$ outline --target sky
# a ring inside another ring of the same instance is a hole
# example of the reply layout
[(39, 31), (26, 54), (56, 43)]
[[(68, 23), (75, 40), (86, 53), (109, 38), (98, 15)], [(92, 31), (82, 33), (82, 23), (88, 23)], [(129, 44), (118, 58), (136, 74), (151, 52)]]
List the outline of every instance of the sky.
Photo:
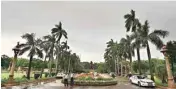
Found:
[[(169, 36), (163, 40), (165, 43), (170, 40), (175, 40), (176, 36), (175, 34), (176, 32), (176, 2), (153, 2), (155, 1), (149, 2), (133, 2), (103, 1), (99, 1), (95, 2), (91, 1), (85, 1), (81, 2), (75, 1), (66, 1), (68, 2), (60, 1), (51, 1), (53, 2), (45, 1), (38, 1), (13, 2), (9, 2), (3, 1), (1, 4), (1, 54), (5, 54), (9, 56), (14, 56), (12, 49), (16, 44), (19, 40), (22, 43), (26, 41), (21, 38), (21, 36), (26, 33), (35, 33), (37, 38), (41, 38), (42, 36), (50, 34), (52, 28), (61, 21), (63, 25), (63, 29), (67, 30), (68, 36), (68, 44), (73, 52), (77, 53), (80, 57), (82, 62), (83, 61), (103, 62), (104, 60), (103, 56), (107, 45), (106, 43), (111, 39), (115, 41), (119, 42), (122, 37), (126, 37), (125, 21), (124, 16), (125, 14), (130, 13), (131, 8), (136, 11), (136, 15), (139, 19), (142, 24), (145, 20), (149, 20), (150, 30), (151, 32), (155, 29), (160, 29), (165, 30), (170, 32)], [(157, 50), (155, 46), (150, 43), (151, 53), (152, 58), (163, 58), (163, 56), (159, 50)], [(147, 54), (146, 49), (141, 49), (141, 59), (147, 59)], [(27, 57), (27, 53), (19, 57)], [(135, 56), (133, 59), (136, 60)]]

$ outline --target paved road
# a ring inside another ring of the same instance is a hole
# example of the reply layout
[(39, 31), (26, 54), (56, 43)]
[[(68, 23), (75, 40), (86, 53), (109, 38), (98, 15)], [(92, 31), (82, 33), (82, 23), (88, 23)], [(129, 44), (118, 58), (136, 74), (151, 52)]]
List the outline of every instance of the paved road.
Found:
[(58, 81), (54, 83), (50, 83), (42, 85), (41, 85), (37, 87), (31, 88), (34, 89), (160, 89), (158, 88), (153, 88), (139, 87), (135, 85), (133, 85), (129, 83), (120, 83), (116, 85), (110, 86), (80, 86), (68, 87), (64, 87), (63, 84), (60, 83), (60, 80), (58, 80)]

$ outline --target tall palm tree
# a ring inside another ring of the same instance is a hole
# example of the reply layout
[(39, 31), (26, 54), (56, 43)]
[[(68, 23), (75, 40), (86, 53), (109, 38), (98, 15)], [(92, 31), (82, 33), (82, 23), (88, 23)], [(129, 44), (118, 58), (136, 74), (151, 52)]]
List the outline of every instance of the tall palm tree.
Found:
[(137, 29), (139, 30), (137, 32), (133, 32), (133, 34), (131, 36), (132, 39), (134, 40), (132, 44), (132, 47), (136, 49), (137, 51), (138, 67), (138, 71), (140, 75), (142, 74), (141, 69), (141, 65), (140, 52), (140, 48), (142, 47), (141, 44), (142, 44), (141, 39), (139, 32), (141, 29)]
[[(62, 28), (62, 24), (63, 23), (59, 22), (59, 25), (55, 25), (55, 27), (51, 29), (51, 33), (55, 36), (56, 40), (57, 45), (58, 44), (57, 50), (56, 48), (57, 52), (59, 52), (61, 50), (60, 47), (60, 41), (63, 35), (65, 39), (69, 38), (67, 36), (67, 32)], [(56, 75), (58, 71), (58, 64), (59, 60), (58, 62), (60, 54), (58, 53), (55, 54), (57, 54), (56, 59)]]
[(132, 72), (132, 56), (134, 56), (134, 48), (132, 46), (132, 38), (130, 36), (126, 35), (126, 38), (122, 38), (120, 41), (120, 42), (124, 47), (125, 52), (127, 52), (128, 57), (130, 61), (130, 72)]
[[(40, 47), (42, 50), (43, 52), (44, 50), (45, 55), (43, 63), (44, 65), (46, 63), (46, 59), (50, 56), (48, 56), (48, 52), (50, 45), (46, 43), (44, 43), (44, 41), (40, 39), (36, 40), (39, 41), (36, 43), (39, 43)], [(40, 77), (41, 79), (42, 77), (42, 75), (44, 70), (44, 66), (42, 66)]]
[(57, 39), (55, 40), (58, 42), (59, 42), (63, 35), (67, 40), (68, 36), (67, 38), (67, 32), (62, 28), (62, 24), (63, 23), (59, 22), (59, 25), (55, 25), (55, 28), (52, 28), (52, 32), (51, 33), (55, 35)]
[(55, 35), (48, 35), (43, 37), (44, 39), (44, 44), (46, 44), (50, 46), (48, 50), (49, 64), (49, 76), (51, 76), (52, 69), (52, 65), (54, 58), (54, 51), (56, 44), (57, 46), (56, 39), (54, 36)]
[(133, 11), (132, 9), (130, 14), (128, 14), (124, 15), (125, 20), (126, 18), (125, 24), (126, 22), (125, 26), (127, 30), (125, 31), (128, 32), (131, 30), (133, 32), (135, 32), (138, 27), (140, 26), (140, 22), (139, 21), (136, 17), (134, 9)]
[(140, 38), (142, 41), (143, 46), (146, 47), (147, 51), (148, 58), (149, 62), (150, 73), (151, 75), (151, 79), (154, 80), (154, 77), (151, 64), (151, 54), (149, 45), (149, 41), (157, 47), (157, 49), (161, 49), (161, 48), (163, 45), (163, 40), (162, 42), (161, 38), (165, 38), (168, 34), (169, 32), (168, 31), (160, 30), (154, 30), (153, 32), (149, 33), (150, 32), (149, 27), (149, 26), (147, 19), (142, 27), (142, 29), (140, 32), (139, 30)]
[[(127, 30), (125, 31), (129, 32), (130, 30), (134, 33), (136, 34), (137, 33), (140, 28), (141, 30), (141, 25), (138, 19), (137, 17), (136, 19), (135, 11), (133, 10), (132, 9), (130, 14), (128, 14), (124, 15), (125, 20), (126, 18), (125, 24), (126, 22), (125, 26)], [(138, 66), (139, 70), (139, 74), (141, 74), (140, 63), (140, 46), (139, 42), (140, 44), (139, 40), (136, 40), (134, 47), (135, 45), (137, 52), (138, 63), (139, 65)]]
[(31, 65), (33, 57), (36, 55), (41, 58), (43, 58), (43, 54), (42, 51), (37, 43), (36, 39), (35, 38), (35, 34), (33, 33), (29, 34), (31, 33), (27, 33), (22, 36), (23, 39), (26, 39), (27, 42), (25, 44), (21, 44), (20, 46), (21, 50), (19, 54), (20, 55), (21, 55), (26, 52), (29, 51), (29, 54), (28, 55), (30, 58), (28, 69), (27, 75), (27, 79), (31, 79), (30, 78)]

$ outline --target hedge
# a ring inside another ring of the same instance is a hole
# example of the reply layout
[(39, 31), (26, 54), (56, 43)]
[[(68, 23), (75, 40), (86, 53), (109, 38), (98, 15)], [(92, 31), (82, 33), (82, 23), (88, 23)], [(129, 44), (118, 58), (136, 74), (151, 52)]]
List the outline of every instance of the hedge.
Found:
[[(75, 85), (84, 86), (102, 86), (115, 85), (117, 84), (117, 80), (113, 79), (111, 80), (75, 80), (74, 83)], [(62, 82), (63, 84), (63, 79)], [(70, 82), (69, 81), (69, 83), (70, 83)]]

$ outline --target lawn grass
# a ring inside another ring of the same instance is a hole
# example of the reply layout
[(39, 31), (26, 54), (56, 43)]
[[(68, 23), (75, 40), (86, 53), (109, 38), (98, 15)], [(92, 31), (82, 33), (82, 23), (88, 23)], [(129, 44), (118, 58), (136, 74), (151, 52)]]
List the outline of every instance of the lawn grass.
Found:
[(155, 76), (155, 78), (154, 76), (156, 86), (162, 86), (167, 87), (169, 85), (166, 83), (163, 84), (161, 79), (160, 79)]
[[(155, 84), (156, 86), (160, 86), (167, 87), (169, 85), (166, 83), (162, 83), (162, 80), (159, 78), (155, 76), (154, 75)], [(151, 79), (151, 76), (149, 74), (148, 78)]]
[[(7, 72), (1, 72), (1, 79), (8, 79), (9, 77), (9, 72), (5, 71)], [(24, 74), (25, 76), (25, 73), (19, 72), (14, 72), (14, 78), (22, 78), (23, 76)], [(31, 78), (32, 80), (34, 76), (34, 75), (32, 72), (30, 76)], [(44, 76), (44, 74), (42, 74), (42, 79)]]

